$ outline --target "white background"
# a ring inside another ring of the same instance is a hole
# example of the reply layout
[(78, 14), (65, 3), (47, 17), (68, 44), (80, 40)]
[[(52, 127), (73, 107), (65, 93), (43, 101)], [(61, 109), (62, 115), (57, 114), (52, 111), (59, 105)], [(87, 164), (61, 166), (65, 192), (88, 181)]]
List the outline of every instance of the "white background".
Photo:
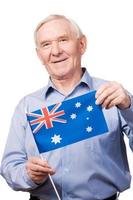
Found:
[[(83, 66), (86, 66), (91, 75), (111, 80), (115, 80), (122, 83), (126, 89), (133, 93), (132, 69), (133, 65), (133, 0), (84, 0), (74, 1), (70, 0), (65, 1), (61, 0), (34, 0), (30, 1), (26, 0), (2, 0), (0, 2), (0, 95), (0, 109), (1, 113), (0, 120), (0, 160), (1, 160), (12, 114), (17, 103), (23, 96), (36, 90), (44, 86), (47, 82), (48, 77), (46, 72), (36, 56), (33, 38), (33, 32), (38, 22), (50, 14), (63, 14), (75, 20), (80, 26), (88, 38), (88, 48), (86, 53), (83, 58)], [(5, 197), (2, 199), (25, 200), (30, 196), (26, 193), (20, 192), (15, 192), (10, 189), (3, 178), (0, 176), (0, 195)], [(124, 199), (132, 200), (131, 196), (133, 196), (133, 186), (128, 190), (121, 194), (120, 200), (126, 200)], [(127, 145), (128, 156), (130, 164), (131, 173), (133, 174), (133, 155), (128, 146), (128, 141), (126, 141)]]

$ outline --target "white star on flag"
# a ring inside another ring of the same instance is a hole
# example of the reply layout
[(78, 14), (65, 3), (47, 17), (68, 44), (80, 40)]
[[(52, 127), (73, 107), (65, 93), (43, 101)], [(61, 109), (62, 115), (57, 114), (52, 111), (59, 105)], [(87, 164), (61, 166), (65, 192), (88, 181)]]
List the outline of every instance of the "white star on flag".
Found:
[(51, 137), (52, 141), (50, 142), (57, 144), (58, 142), (59, 144), (62, 139), (60, 136), (61, 135), (57, 135), (55, 133), (53, 137)]
[(93, 109), (93, 107), (89, 105), (87, 108), (87, 111), (91, 112)]
[(76, 108), (79, 108), (81, 105), (80, 101), (79, 103), (78, 101), (75, 105)]
[(89, 125), (86, 129), (87, 132), (92, 132), (93, 128), (90, 126)]
[(71, 119), (76, 119), (77, 115), (74, 113), (73, 112), (70, 116)]

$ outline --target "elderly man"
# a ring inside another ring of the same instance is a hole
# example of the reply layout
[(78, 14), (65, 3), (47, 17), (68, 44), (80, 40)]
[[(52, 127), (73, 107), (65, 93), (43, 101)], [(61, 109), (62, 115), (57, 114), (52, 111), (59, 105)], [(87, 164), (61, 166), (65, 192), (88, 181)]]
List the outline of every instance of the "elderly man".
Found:
[[(27, 191), (31, 193), (31, 199), (53, 200), (57, 199), (56, 195), (49, 178), (51, 175), (60, 196), (62, 200), (112, 200), (117, 199), (117, 194), (129, 188), (131, 179), (128, 164), (124, 139), (124, 133), (128, 136), (131, 149), (133, 150), (133, 96), (123, 88), (121, 84), (114, 82), (105, 81), (100, 79), (91, 77), (85, 68), (81, 68), (81, 58), (86, 49), (87, 41), (85, 36), (75, 22), (61, 15), (50, 15), (38, 25), (35, 31), (36, 52), (42, 63), (45, 67), (50, 77), (48, 85), (40, 90), (23, 98), (18, 105), (13, 116), (11, 127), (1, 165), (1, 173), (8, 183), (14, 190)], [(96, 104), (102, 105), (104, 114), (110, 131), (104, 135), (81, 141), (63, 148), (42, 154), (46, 160), (41, 159), (30, 129), (28, 125), (25, 112), (25, 108), (31, 112), (45, 106), (49, 105), (79, 96), (86, 93), (91, 90), (96, 90)]]

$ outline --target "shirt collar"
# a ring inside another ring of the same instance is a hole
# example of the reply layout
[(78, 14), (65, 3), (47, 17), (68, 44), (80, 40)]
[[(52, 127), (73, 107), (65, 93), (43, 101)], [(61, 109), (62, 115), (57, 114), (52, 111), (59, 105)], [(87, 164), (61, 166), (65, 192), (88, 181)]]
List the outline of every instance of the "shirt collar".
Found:
[[(92, 89), (92, 79), (88, 72), (86, 68), (82, 68), (83, 72), (83, 75), (81, 79), (77, 85), (75, 87), (78, 85), (83, 84), (87, 85), (89, 88), (90, 89)], [(53, 90), (57, 90), (55, 86), (51, 80), (50, 77), (47, 85), (45, 89), (45, 99)]]
[(83, 75), (79, 83), (80, 84), (84, 83), (85, 84), (90, 88), (88, 89), (92, 89), (92, 79), (86, 68), (82, 68), (83, 72)]

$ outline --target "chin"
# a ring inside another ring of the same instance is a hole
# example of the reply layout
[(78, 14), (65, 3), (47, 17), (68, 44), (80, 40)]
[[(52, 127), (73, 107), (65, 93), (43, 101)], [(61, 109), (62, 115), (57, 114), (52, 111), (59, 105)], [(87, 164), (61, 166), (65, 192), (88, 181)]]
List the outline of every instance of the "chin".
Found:
[(57, 73), (52, 75), (52, 77), (58, 80), (62, 80), (66, 79), (70, 77), (70, 73), (66, 73), (62, 72), (63, 73)]
[(54, 74), (58, 76), (67, 76), (65, 75), (70, 74), (70, 71), (68, 70), (63, 69), (63, 66), (61, 69), (57, 69)]

